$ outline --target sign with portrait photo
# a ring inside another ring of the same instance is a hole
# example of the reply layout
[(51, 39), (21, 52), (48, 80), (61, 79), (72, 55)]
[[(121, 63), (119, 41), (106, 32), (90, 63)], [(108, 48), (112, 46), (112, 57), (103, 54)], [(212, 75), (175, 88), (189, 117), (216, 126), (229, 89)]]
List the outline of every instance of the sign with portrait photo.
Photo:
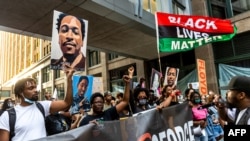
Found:
[(72, 15), (68, 15), (64, 13), (56, 11), (54, 11), (53, 20), (52, 32), (51, 53), (51, 69), (58, 70), (63, 70), (64, 66), (67, 65), (73, 68), (77, 71), (85, 71), (86, 55), (87, 43), (88, 21), (77, 17)]
[(90, 98), (92, 94), (93, 82), (93, 76), (87, 75), (89, 76), (79, 75), (74, 75), (73, 78), (73, 101), (72, 105), (70, 109), (71, 114), (73, 114), (78, 113), (81, 108), (85, 111), (89, 111), (90, 109)]
[(154, 95), (158, 97), (160, 96), (160, 85), (162, 74), (158, 71), (153, 68), (152, 69), (151, 76), (150, 85), (150, 89), (154, 91)]
[(179, 68), (169, 67), (167, 67), (166, 70), (164, 81), (164, 87), (165, 85), (169, 85), (173, 86), (173, 88), (177, 86), (178, 77), (179, 73)]

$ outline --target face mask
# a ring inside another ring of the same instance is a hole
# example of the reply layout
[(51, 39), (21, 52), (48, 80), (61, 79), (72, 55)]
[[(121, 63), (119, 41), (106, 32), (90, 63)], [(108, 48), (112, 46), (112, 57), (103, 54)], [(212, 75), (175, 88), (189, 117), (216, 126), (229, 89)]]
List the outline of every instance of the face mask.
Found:
[(8, 102), (8, 107), (12, 108), (14, 105), (12, 102)]
[(195, 98), (194, 103), (199, 104), (201, 101), (201, 99), (196, 99)]
[(24, 97), (24, 96), (23, 94), (24, 100), (24, 101), (30, 104), (33, 104), (35, 101), (29, 99)]
[(139, 104), (141, 105), (145, 105), (147, 101), (146, 99), (139, 99)]

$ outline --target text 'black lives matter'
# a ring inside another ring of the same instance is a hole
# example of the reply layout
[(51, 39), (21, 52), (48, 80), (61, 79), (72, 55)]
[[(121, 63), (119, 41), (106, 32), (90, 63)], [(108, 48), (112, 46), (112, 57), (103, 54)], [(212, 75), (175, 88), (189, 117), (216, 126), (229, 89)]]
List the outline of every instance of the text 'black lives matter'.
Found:
[(244, 141), (248, 138), (249, 140), (250, 134), (250, 125), (225, 125), (224, 128), (224, 141), (229, 141), (230, 139), (230, 141), (234, 139), (243, 139), (240, 141)]

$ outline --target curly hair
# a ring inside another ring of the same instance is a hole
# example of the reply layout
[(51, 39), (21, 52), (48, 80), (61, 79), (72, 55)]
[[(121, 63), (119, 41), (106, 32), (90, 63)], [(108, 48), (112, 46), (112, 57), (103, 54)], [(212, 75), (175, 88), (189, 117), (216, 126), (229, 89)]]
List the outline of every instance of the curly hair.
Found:
[(101, 92), (95, 92), (97, 93), (93, 93), (90, 99), (90, 104), (92, 105), (94, 101), (95, 98), (98, 97), (102, 98), (103, 102), (104, 101), (104, 97), (103, 94), (99, 93)]
[[(61, 23), (64, 17), (69, 16), (73, 16), (71, 15), (66, 15), (68, 14), (61, 13), (58, 17), (57, 22), (56, 26), (57, 25), (58, 34), (60, 29)], [(85, 22), (81, 19), (77, 17), (74, 18), (77, 18), (81, 25), (82, 39), (83, 40), (85, 36)]]
[(15, 96), (19, 98), (20, 98), (21, 93), (23, 93), (24, 89), (27, 84), (27, 82), (34, 83), (36, 84), (36, 80), (32, 78), (25, 78), (21, 79), (15, 83), (14, 90)]
[(137, 100), (139, 99), (137, 98), (140, 92), (145, 92), (146, 96), (149, 97), (149, 90), (146, 88), (135, 88), (134, 91), (134, 99)]
[[(199, 92), (195, 91), (191, 93), (190, 96), (190, 100), (193, 104), (194, 102), (194, 96), (197, 95), (199, 96), (200, 100), (201, 100), (201, 96)], [(202, 104), (202, 101), (200, 101), (199, 105), (200, 104)]]

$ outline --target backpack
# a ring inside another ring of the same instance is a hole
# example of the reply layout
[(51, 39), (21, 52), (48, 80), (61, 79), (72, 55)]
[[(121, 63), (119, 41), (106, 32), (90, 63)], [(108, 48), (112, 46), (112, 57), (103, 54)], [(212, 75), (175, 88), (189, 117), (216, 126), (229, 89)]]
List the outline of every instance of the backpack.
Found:
[(45, 125), (47, 133), (47, 135), (52, 135), (60, 133), (66, 131), (70, 130), (71, 126), (71, 119), (66, 117), (61, 114), (57, 113), (53, 114), (51, 114), (45, 118)]
[[(37, 107), (40, 111), (44, 117), (45, 121), (45, 126), (47, 134), (47, 135), (51, 135), (63, 132), (69, 130), (70, 128), (71, 121), (64, 116), (59, 114), (51, 114), (46, 117), (45, 116), (45, 112), (43, 107), (40, 103), (36, 102), (36, 105)], [(8, 109), (7, 111), (9, 115), (9, 119), (10, 133), (10, 141), (15, 135), (15, 128), (16, 116), (16, 112), (14, 108), (10, 108), (12, 109)]]

